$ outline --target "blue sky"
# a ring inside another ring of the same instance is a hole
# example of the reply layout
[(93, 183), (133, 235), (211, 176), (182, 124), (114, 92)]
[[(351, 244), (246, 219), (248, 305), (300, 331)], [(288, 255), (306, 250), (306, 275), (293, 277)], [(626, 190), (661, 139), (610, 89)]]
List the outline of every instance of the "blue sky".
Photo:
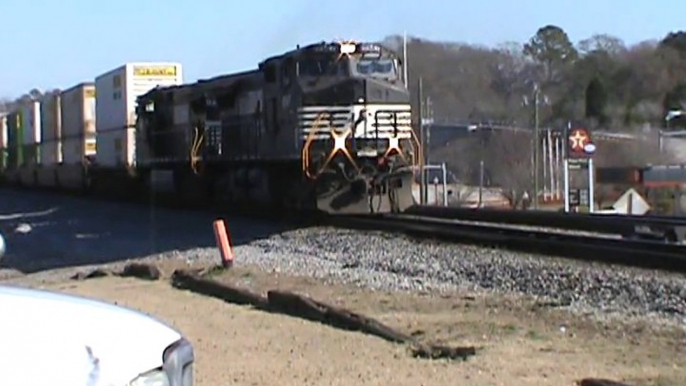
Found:
[(16, 97), (32, 89), (65, 88), (94, 77), (128, 61), (179, 61), (184, 67), (184, 77), (187, 82), (220, 74), (251, 68), (264, 57), (313, 41), (347, 38), (374, 40), (406, 31), (411, 35), (431, 39), (491, 45), (506, 41), (525, 42), (543, 25), (554, 24), (564, 28), (574, 42), (600, 32), (618, 36), (628, 43), (661, 38), (671, 31), (686, 28), (683, 17), (683, 0), (585, 0), (563, 1), (527, 0), (451, 0), (345, 0), (341, 1), (315, 0), (194, 0), (116, 0), (0, 0), (0, 36), (3, 45), (0, 63), (0, 97)]

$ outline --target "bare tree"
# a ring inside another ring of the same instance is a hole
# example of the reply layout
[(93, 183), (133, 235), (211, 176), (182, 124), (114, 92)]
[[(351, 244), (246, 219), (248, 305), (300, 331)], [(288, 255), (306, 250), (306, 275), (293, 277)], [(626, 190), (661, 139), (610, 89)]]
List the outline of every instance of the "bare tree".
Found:
[(523, 51), (525, 55), (531, 58), (541, 66), (544, 86), (549, 86), (554, 82), (558, 82), (562, 80), (566, 67), (577, 59), (578, 53), (569, 39), (567, 34), (562, 28), (552, 25), (548, 25), (539, 29), (533, 37), (528, 42), (523, 45)]
[[(538, 116), (540, 127), (558, 127), (572, 120), (587, 120), (588, 128), (646, 135), (633, 127), (646, 125), (657, 126), (664, 124), (664, 109), (682, 104), (681, 84), (686, 78), (686, 62), (684, 58), (683, 31), (630, 46), (615, 37), (601, 33), (582, 40), (575, 47), (561, 28), (554, 26), (546, 26), (536, 31), (528, 42), (507, 42), (492, 48), (452, 42), (440, 42), (411, 38), (409, 44), (409, 67), (411, 91), (416, 95), (419, 76), (423, 79), (423, 95), (431, 97), (436, 120), (443, 118), (463, 123), (470, 122), (498, 121), (505, 124), (531, 126), (534, 114), (531, 104), (533, 81), (541, 84), (546, 103), (539, 106)], [(439, 143), (432, 137), (432, 161), (445, 161), (461, 182), (475, 187), (479, 182), (479, 160), (486, 162), (486, 180), (507, 190), (512, 202), (519, 203), (523, 190), (532, 193), (530, 134), (498, 133), (482, 144), (476, 135), (450, 143)], [(657, 153), (657, 139), (653, 133), (650, 138), (616, 143), (600, 142), (595, 157), (597, 166), (640, 166), (668, 162), (671, 156)], [(402, 40), (393, 36), (386, 42), (398, 49)]]
[(35, 88), (31, 90), (30, 90), (28, 95), (29, 95), (30, 98), (36, 100), (40, 99), (43, 94), (39, 89)]
[(526, 132), (500, 131), (491, 134), (485, 146), (487, 156), (484, 160), (484, 164), (487, 169), (493, 185), (500, 187), (513, 208), (517, 209), (526, 191), (530, 196), (533, 194), (531, 154), (531, 134)]
[(618, 55), (626, 51), (626, 47), (624, 43), (620, 38), (607, 34), (595, 34), (589, 38), (581, 40), (578, 45), (579, 52), (583, 55), (587, 55), (596, 52), (604, 52), (612, 56)]
[(647, 164), (659, 164), (673, 161), (674, 155), (665, 150), (660, 154), (658, 142), (658, 134), (657, 130), (651, 130), (645, 131), (639, 128), (624, 129), (630, 134), (634, 135), (634, 139), (630, 140), (614, 141), (604, 141), (598, 144), (597, 150), (594, 156), (595, 163), (599, 167), (630, 166), (644, 166)]
[(11, 99), (7, 98), (0, 98), (0, 112), (7, 112), (11, 110), (12, 108), (12, 103)]
[[(475, 46), (462, 43), (429, 41), (424, 39), (409, 38), (409, 68), (411, 91), (415, 93), (418, 77), (423, 79), (424, 95), (431, 97), (436, 119), (442, 118), (465, 121), (494, 121), (529, 124), (531, 110), (522, 106), (523, 96), (531, 97), (532, 87), (531, 82), (539, 82), (550, 103), (539, 111), (540, 124), (544, 125), (565, 122), (570, 119), (583, 119), (586, 114), (586, 92), (591, 81), (604, 85), (606, 96), (604, 127), (619, 127), (642, 123), (659, 124), (662, 104), (667, 93), (674, 89), (686, 76), (686, 63), (680, 41), (686, 32), (678, 32), (660, 40), (647, 41), (628, 47), (618, 38), (602, 33), (581, 40), (575, 48), (563, 30), (555, 26), (545, 26), (537, 30), (529, 42), (508, 42), (492, 47)], [(400, 48), (401, 38), (394, 36), (386, 39), (385, 44)]]
[(460, 183), (471, 185), (478, 184), (478, 169), (479, 155), (477, 150), (479, 145), (479, 139), (478, 135), (457, 140), (438, 146), (430, 152), (432, 161), (441, 162), (446, 162), (448, 168)]

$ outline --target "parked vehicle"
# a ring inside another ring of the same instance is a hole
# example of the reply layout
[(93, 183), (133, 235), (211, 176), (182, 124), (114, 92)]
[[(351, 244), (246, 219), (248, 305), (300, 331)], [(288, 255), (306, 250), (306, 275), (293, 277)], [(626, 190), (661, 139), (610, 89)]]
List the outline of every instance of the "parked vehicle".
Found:
[(4, 386), (74, 385), (105, 386), (193, 386), (194, 351), (191, 344), (178, 331), (151, 317), (133, 310), (85, 298), (48, 291), (10, 286), (0, 286), (0, 383)]

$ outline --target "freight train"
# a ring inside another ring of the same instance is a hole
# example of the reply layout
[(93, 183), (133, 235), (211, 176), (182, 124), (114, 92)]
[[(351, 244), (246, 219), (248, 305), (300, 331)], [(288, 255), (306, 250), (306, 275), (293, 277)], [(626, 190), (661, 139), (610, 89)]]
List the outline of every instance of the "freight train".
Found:
[(412, 186), (416, 169), (421, 166), (421, 146), (413, 129), (410, 95), (401, 75), (403, 64), (395, 52), (378, 44), (351, 42), (322, 42), (300, 47), (262, 61), (252, 70), (184, 84), (179, 63), (130, 63), (97, 77), (93, 83), (82, 83), (68, 90), (46, 93), (40, 100), (26, 99), (5, 118), (7, 129), (3, 175), (6, 182), (78, 191), (84, 194), (141, 197), (168, 197), (190, 205), (209, 202), (228, 207), (251, 206), (331, 213), (364, 213), (397, 212), (413, 205)]

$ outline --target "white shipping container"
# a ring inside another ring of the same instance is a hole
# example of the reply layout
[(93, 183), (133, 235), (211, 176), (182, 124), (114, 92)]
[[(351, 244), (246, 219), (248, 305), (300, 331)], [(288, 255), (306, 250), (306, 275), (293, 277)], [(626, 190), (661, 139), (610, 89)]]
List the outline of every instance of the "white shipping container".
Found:
[(77, 165), (82, 163), (84, 159), (83, 151), (84, 147), (84, 142), (79, 138), (62, 138), (63, 163), (66, 165)]
[(0, 113), (0, 149), (4, 149), (7, 148), (8, 144), (8, 136), (7, 115), (4, 113)]
[(179, 63), (159, 62), (139, 63), (128, 63), (97, 77), (95, 81), (97, 97), (96, 109), (97, 129), (97, 162), (102, 165), (112, 167), (120, 165), (135, 166), (135, 147), (136, 101), (138, 97), (158, 86), (164, 87), (183, 84), (182, 67)]
[(60, 103), (60, 93), (57, 91), (45, 94), (41, 101), (40, 107), (41, 115), (41, 130), (40, 164), (44, 165), (54, 165), (62, 162), (61, 142), (60, 138), (61, 134)]
[(58, 152), (62, 149), (62, 145), (59, 141), (54, 143), (43, 143), (39, 144), (39, 154), (40, 152), (39, 164), (45, 166), (53, 166), (57, 165), (62, 161), (59, 161), (61, 154)]
[(61, 99), (61, 131), (63, 162), (66, 164), (78, 164), (82, 163), (85, 156), (90, 156), (95, 155), (96, 149), (95, 143), (96, 131), (96, 93), (94, 83), (90, 82), (82, 83), (62, 92)]
[(38, 144), (41, 140), (41, 125), (40, 106), (40, 102), (36, 100), (28, 100), (20, 103), (20, 107), (22, 119), (23, 132), (22, 145), (33, 145)]

